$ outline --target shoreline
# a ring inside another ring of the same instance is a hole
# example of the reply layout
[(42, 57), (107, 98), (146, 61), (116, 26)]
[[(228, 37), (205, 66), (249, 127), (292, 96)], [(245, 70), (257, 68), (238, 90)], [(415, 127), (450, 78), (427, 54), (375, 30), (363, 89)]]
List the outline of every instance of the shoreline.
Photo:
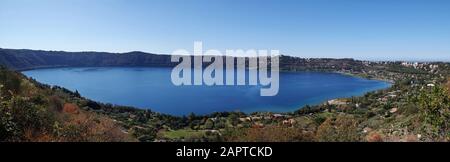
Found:
[(346, 75), (354, 77), (362, 78), (370, 80), (376, 80), (386, 82), (391, 84), (395, 84), (395, 81), (386, 79), (384, 79), (376, 77), (370, 78), (358, 75), (359, 74), (355, 74), (343, 72), (334, 72), (336, 73), (344, 75)]
[[(371, 92), (387, 89), (391, 87), (394, 83), (390, 81), (387, 81), (383, 79), (375, 78), (369, 78), (349, 73), (334, 71), (336, 72), (328, 71), (314, 71), (310, 70), (306, 71), (289, 71), (283, 70), (279, 72), (286, 73), (293, 73), (310, 72), (327, 73), (331, 73), (343, 75), (371, 80), (375, 80), (384, 82), (388, 84), (389, 84), (389, 86), (385, 88), (368, 91), (365, 92), (360, 95), (354, 95), (345, 97), (331, 98), (316, 102), (313, 104), (304, 104), (301, 106), (294, 106), (298, 108), (296, 108), (288, 111), (251, 111), (253, 112), (237, 111), (238, 112), (242, 112), (246, 114), (247, 115), (249, 115), (253, 113), (272, 113), (287, 114), (291, 114), (298, 110), (304, 109), (303, 108), (307, 105), (314, 106), (318, 106), (326, 103), (333, 100), (342, 99), (347, 99), (351, 97), (359, 97)], [(37, 68), (18, 71), (19, 72), (23, 74), (22, 72), (34, 70), (48, 69), (65, 68), (115, 68), (113, 67), (122, 68), (134, 68), (138, 67), (147, 68), (164, 68), (161, 66), (59, 66), (53, 67), (41, 67)], [(128, 106), (140, 110), (150, 110), (154, 111), (150, 108), (143, 108), (132, 106)], [(217, 112), (212, 112), (208, 113), (202, 114), (202, 116), (208, 116)], [(181, 115), (177, 115), (158, 112), (160, 114), (165, 114), (173, 116), (183, 116)], [(235, 112), (233, 111), (223, 111), (226, 112)], [(42, 84), (44, 83), (39, 82)], [(100, 101), (95, 101), (98, 102)]]

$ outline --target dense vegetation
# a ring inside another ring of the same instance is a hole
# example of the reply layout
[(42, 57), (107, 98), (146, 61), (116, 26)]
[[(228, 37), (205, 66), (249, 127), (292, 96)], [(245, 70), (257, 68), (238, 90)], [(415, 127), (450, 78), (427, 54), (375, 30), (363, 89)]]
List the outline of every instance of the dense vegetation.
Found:
[[(368, 78), (380, 79), (392, 82), (391, 88), (368, 93), (363, 96), (332, 100), (319, 105), (306, 106), (294, 112), (279, 114), (260, 112), (249, 114), (238, 112), (218, 112), (201, 116), (193, 114), (179, 117), (134, 108), (101, 103), (84, 98), (77, 92), (73, 92), (61, 87), (44, 85), (24, 76), (17, 72), (0, 67), (0, 141), (281, 141), (367, 141), (371, 142), (390, 141), (446, 141), (450, 140), (450, 64), (441, 63), (368, 62), (349, 59), (305, 59), (283, 56), (280, 61), (281, 69), (287, 71), (302, 71), (306, 70), (338, 72)], [(143, 53), (125, 54), (91, 53), (75, 53), (0, 49), (0, 63), (14, 69), (66, 66), (170, 66), (166, 55), (152, 55)]]
[(128, 141), (132, 139), (122, 132), (119, 126), (108, 117), (80, 109), (78, 105), (72, 100), (78, 97), (71, 93), (65, 93), (63, 89), (54, 88), (52, 89), (28, 79), (18, 73), (6, 70), (5, 68), (0, 68), (0, 141)]
[(170, 63), (170, 55), (158, 55), (140, 52), (132, 52), (120, 54), (116, 53), (96, 52), (74, 52), (52, 51), (26, 50), (0, 49), (0, 64), (14, 70), (20, 70), (40, 68), (65, 67), (105, 66), (173, 66), (176, 64)]

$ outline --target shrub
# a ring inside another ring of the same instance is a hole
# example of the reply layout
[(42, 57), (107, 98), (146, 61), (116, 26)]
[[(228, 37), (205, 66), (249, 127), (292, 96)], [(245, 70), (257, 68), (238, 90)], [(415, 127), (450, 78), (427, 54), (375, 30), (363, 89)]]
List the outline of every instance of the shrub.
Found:
[(316, 133), (316, 140), (320, 142), (345, 142), (358, 141), (360, 140), (360, 136), (357, 130), (358, 121), (351, 116), (345, 115), (340, 115), (335, 118), (329, 118), (324, 121), (318, 128), (317, 132)]
[(151, 142), (156, 138), (157, 134), (157, 130), (153, 128), (152, 128), (134, 127), (132, 129), (131, 127), (130, 133), (140, 141), (143, 142)]
[(96, 142), (119, 141), (125, 141), (129, 140), (128, 136), (122, 132), (118, 126), (110, 119), (103, 116), (85, 112), (80, 112), (76, 114), (70, 114), (60, 126), (57, 126), (57, 134), (60, 141), (86, 142)]
[(236, 129), (232, 130), (234, 133), (239, 132), (241, 133), (235, 134), (233, 135), (235, 136), (225, 135), (225, 139), (228, 141), (245, 142), (294, 142), (309, 141), (313, 141), (315, 135), (311, 132), (305, 131), (300, 128), (287, 127), (279, 126), (269, 126), (262, 128), (245, 128), (240, 131)]
[(371, 132), (366, 136), (366, 140), (369, 142), (383, 142), (382, 136), (378, 133), (376, 132)]
[(18, 74), (7, 70), (3, 67), (0, 67), (0, 84), (3, 85), (1, 89), (0, 90), (0, 95), (2, 95), (2, 97), (9, 99), (15, 95), (15, 94), (19, 94), (21, 89), (21, 81), (22, 81), (19, 76), (18, 78)]
[(69, 103), (65, 103), (67, 104), (64, 104), (63, 108), (63, 112), (66, 113), (75, 114), (73, 113), (78, 113), (79, 109), (77, 105)]
[(33, 133), (28, 132), (29, 135), (34, 134), (39, 134), (43, 132), (51, 132), (51, 125), (53, 124), (54, 120), (53, 116), (43, 108), (36, 105), (30, 102), (26, 98), (18, 97), (13, 97), (9, 100), (1, 102), (0, 111), (0, 135), (0, 140), (4, 141), (13, 140), (31, 140), (24, 138), (25, 130), (33, 131)]
[(418, 102), (420, 113), (421, 118), (424, 123), (423, 130), (432, 138), (445, 138), (448, 134), (450, 130), (449, 121), (450, 123), (450, 100), (447, 91), (441, 87), (437, 86), (430, 89), (425, 89), (421, 91), (418, 97)]
[(205, 129), (213, 129), (214, 127), (214, 123), (211, 119), (207, 119), (204, 125)]
[(49, 106), (50, 110), (58, 112), (61, 112), (63, 110), (64, 106), (64, 101), (57, 96), (50, 96), (49, 99)]

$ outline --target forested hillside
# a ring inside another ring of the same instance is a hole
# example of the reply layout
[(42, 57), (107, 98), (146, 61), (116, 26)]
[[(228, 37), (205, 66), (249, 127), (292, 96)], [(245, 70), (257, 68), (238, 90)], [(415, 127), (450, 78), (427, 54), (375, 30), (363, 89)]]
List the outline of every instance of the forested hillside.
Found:
[[(172, 63), (170, 55), (159, 55), (141, 52), (116, 53), (98, 52), (75, 52), (53, 51), (32, 50), (2, 49), (0, 47), (0, 64), (14, 70), (23, 70), (41, 68), (65, 67), (114, 66), (133, 66), (152, 67), (156, 66), (171, 67), (177, 65), (177, 63)], [(288, 71), (315, 70), (325, 71), (348, 70), (361, 71), (363, 66), (362, 61), (359, 61), (351, 59), (308, 59), (286, 56), (281, 56), (280, 61), (280, 69)]]
[(11, 69), (20, 70), (40, 68), (62, 67), (73, 66), (79, 67), (88, 66), (173, 66), (174, 64), (170, 62), (170, 57), (167, 55), (158, 55), (140, 52), (132, 52), (119, 54), (115, 53), (97, 52), (74, 52), (52, 51), (26, 50), (0, 49), (0, 65), (3, 65)]

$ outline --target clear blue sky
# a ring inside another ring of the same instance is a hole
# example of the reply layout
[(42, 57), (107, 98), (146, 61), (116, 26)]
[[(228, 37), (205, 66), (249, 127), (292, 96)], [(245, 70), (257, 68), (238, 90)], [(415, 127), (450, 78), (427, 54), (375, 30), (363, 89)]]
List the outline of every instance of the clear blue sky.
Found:
[(192, 50), (194, 41), (203, 41), (205, 49), (278, 49), (283, 54), (305, 57), (329, 57), (338, 58), (349, 57), (361, 59), (396, 60), (450, 60), (450, 0), (444, 0), (0, 0), (0, 48), (9, 48), (78, 51), (102, 51), (115, 52), (142, 51), (156, 53), (170, 53), (174, 50), (182, 48)]

